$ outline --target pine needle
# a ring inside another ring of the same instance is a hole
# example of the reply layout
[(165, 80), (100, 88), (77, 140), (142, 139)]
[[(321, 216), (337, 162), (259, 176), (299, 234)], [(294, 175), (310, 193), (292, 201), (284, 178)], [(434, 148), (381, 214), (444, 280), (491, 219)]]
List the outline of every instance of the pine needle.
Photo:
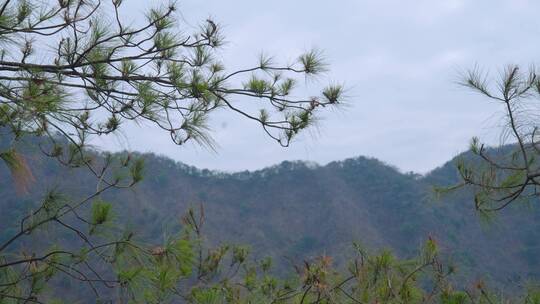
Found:
[(0, 157), (4, 162), (9, 169), (15, 184), (15, 188), (18, 194), (28, 194), (30, 185), (35, 181), (35, 179), (31, 171), (25, 158), (20, 154), (13, 149), (0, 153)]

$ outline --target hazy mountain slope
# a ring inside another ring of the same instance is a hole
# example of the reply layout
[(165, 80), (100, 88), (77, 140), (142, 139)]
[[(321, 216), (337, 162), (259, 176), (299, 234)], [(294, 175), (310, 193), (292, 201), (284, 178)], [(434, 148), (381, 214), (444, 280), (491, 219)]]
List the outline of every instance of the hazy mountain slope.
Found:
[[(326, 253), (340, 257), (346, 256), (352, 241), (359, 241), (369, 248), (392, 247), (401, 255), (408, 256), (429, 236), (436, 238), (445, 252), (459, 265), (463, 277), (472, 273), (491, 278), (500, 283), (518, 280), (518, 274), (538, 279), (540, 272), (540, 217), (537, 211), (509, 210), (500, 216), (495, 224), (484, 225), (473, 210), (472, 197), (466, 190), (454, 193), (438, 202), (433, 200), (431, 185), (456, 182), (456, 173), (451, 162), (421, 178), (411, 174), (403, 174), (379, 161), (362, 157), (319, 166), (298, 162), (287, 162), (260, 171), (229, 174), (201, 170), (174, 162), (166, 158), (147, 154), (145, 180), (134, 189), (110, 192), (105, 198), (116, 203), (117, 217), (150, 242), (158, 242), (164, 233), (175, 233), (180, 227), (179, 218), (189, 206), (204, 204), (207, 219), (206, 232), (212, 242), (224, 241), (251, 244), (257, 257), (268, 255), (276, 257), (277, 263), (285, 264), (286, 258), (298, 261), (309, 255)], [(72, 194), (90, 193), (95, 183), (85, 170), (69, 170), (60, 166), (53, 160), (44, 158), (38, 151), (30, 147), (26, 152), (37, 181), (30, 195), (16, 196), (7, 170), (0, 169), (0, 192), (3, 198), (0, 202), (0, 241), (18, 228), (13, 219), (20, 217), (46, 189), (58, 186)]]

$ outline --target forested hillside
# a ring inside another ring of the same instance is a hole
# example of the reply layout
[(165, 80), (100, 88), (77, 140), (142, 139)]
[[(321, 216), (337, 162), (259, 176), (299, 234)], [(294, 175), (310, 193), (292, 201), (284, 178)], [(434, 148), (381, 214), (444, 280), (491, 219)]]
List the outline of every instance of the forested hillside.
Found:
[[(433, 187), (457, 182), (457, 175), (454, 163), (450, 162), (426, 175), (405, 174), (377, 160), (363, 157), (334, 162), (323, 166), (302, 162), (284, 162), (276, 166), (253, 172), (225, 173), (199, 169), (148, 153), (145, 157), (145, 179), (133, 189), (112, 191), (104, 198), (115, 204), (115, 217), (148, 243), (157, 243), (168, 234), (176, 234), (180, 228), (180, 218), (188, 207), (203, 205), (206, 218), (204, 232), (212, 243), (225, 242), (251, 245), (256, 258), (272, 256), (279, 269), (311, 256), (324, 253), (334, 256), (338, 261), (349, 254), (353, 240), (372, 250), (390, 247), (403, 257), (412, 256), (426, 238), (431, 237), (438, 242), (444, 254), (458, 269), (458, 278), (463, 278), (463, 284), (481, 278), (511, 289), (540, 273), (540, 218), (533, 204), (526, 208), (516, 207), (504, 211), (488, 223), (475, 212), (471, 195), (464, 189), (439, 199), (434, 196)], [(56, 187), (63, 192), (80, 195), (91, 191), (92, 180), (87, 171), (79, 169), (70, 170), (47, 158), (32, 143), (23, 150), (36, 181), (29, 194), (17, 194), (7, 170), (0, 170), (0, 188), (2, 192), (0, 219), (0, 241), (18, 230), (18, 223), (13, 219), (20, 219), (33, 207), (37, 197)], [(37, 246), (44, 239), (42, 234), (25, 246)], [(57, 238), (53, 230), (45, 234)]]

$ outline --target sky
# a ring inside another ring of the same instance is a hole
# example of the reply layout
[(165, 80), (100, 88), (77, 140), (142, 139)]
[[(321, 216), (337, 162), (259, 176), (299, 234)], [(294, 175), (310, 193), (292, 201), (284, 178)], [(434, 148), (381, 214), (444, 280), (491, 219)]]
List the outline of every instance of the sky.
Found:
[[(180, 17), (187, 28), (197, 26), (209, 17), (221, 24), (227, 43), (219, 54), (229, 70), (253, 66), (261, 52), (272, 55), (279, 61), (288, 62), (307, 50), (315, 47), (324, 51), (331, 70), (321, 78), (305, 85), (323, 88), (327, 81), (343, 83), (347, 89), (345, 106), (335, 110), (323, 111), (318, 127), (304, 133), (287, 148), (283, 148), (267, 137), (256, 124), (228, 111), (222, 111), (213, 116), (211, 125), (217, 149), (213, 151), (193, 145), (175, 146), (168, 135), (147, 125), (128, 125), (120, 135), (95, 141), (97, 145), (115, 150), (125, 149), (157, 153), (196, 167), (230, 171), (253, 170), (273, 165), (285, 160), (305, 160), (323, 164), (333, 161), (359, 156), (375, 157), (406, 172), (426, 173), (467, 149), (471, 137), (476, 136), (491, 144), (498, 144), (498, 122), (502, 115), (502, 108), (458, 84), (464, 71), (477, 66), (496, 77), (507, 64), (519, 64), (526, 67), (538, 62), (540, 51), (540, 32), (540, 1), (512, 0), (503, 1), (493, 0), (336, 0), (332, 1), (284, 0), (263, 1), (243, 0), (184, 0), (178, 2)], [(143, 12), (137, 0), (126, 0), (124, 6), (130, 13), (139, 14)]]

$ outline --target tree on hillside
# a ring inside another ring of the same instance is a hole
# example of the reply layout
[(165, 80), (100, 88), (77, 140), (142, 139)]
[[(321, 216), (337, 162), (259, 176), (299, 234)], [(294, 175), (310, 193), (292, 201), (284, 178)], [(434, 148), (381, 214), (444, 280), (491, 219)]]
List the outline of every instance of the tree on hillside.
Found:
[(540, 182), (540, 133), (537, 114), (538, 101), (540, 97), (540, 80), (535, 69), (524, 70), (517, 66), (509, 66), (502, 72), (498, 81), (492, 81), (487, 74), (477, 69), (470, 70), (462, 84), (498, 104), (503, 108), (502, 131), (500, 135), (502, 142), (501, 149), (490, 149), (477, 138), (472, 138), (470, 151), (477, 157), (471, 160), (463, 159), (458, 162), (458, 170), (463, 182), (455, 188), (470, 186), (475, 190), (475, 205), (477, 210), (488, 213), (501, 210), (517, 201), (537, 201)]

